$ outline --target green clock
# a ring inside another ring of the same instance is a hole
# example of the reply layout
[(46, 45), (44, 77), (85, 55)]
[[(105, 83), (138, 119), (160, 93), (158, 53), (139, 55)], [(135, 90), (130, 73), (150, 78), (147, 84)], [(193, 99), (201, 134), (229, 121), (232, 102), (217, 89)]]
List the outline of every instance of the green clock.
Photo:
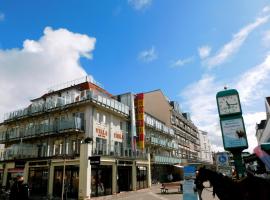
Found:
[(220, 117), (221, 116), (232, 115), (236, 114), (240, 114), (242, 113), (241, 108), (241, 106), (238, 93), (236, 90), (232, 89), (231, 90), (227, 90), (219, 92), (216, 97), (217, 99), (217, 104)]

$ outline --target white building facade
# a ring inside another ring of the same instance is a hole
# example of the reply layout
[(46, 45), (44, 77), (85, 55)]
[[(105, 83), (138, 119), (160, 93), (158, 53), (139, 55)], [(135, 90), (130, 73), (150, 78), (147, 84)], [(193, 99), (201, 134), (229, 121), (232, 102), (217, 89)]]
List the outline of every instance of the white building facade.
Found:
[(200, 146), (200, 150), (199, 157), (202, 162), (207, 162), (205, 163), (213, 164), (213, 159), (212, 154), (211, 143), (208, 137), (208, 133), (205, 131), (199, 130), (199, 136)]

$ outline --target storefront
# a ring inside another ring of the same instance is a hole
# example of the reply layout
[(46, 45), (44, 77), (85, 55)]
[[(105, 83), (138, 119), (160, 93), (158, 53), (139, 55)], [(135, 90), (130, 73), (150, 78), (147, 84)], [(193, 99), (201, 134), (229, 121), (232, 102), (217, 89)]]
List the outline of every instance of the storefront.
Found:
[[(73, 199), (77, 199), (78, 198), (79, 178), (79, 166), (77, 165), (67, 165), (65, 168), (65, 176), (64, 195), (65, 198)], [(63, 166), (55, 166), (54, 169), (53, 191), (53, 196), (56, 197), (61, 197), (62, 193), (63, 172)]]
[[(118, 166), (118, 190), (117, 190), (118, 192), (125, 191), (131, 191), (132, 189), (132, 166), (120, 166), (122, 165)], [(125, 161), (128, 162), (130, 161)]]
[(145, 188), (147, 188), (147, 167), (143, 166), (138, 166), (136, 167), (137, 181), (137, 185), (136, 183), (137, 190)]
[(91, 196), (94, 197), (108, 195), (112, 194), (112, 167), (111, 165), (105, 166), (107, 165), (92, 165), (91, 168)]
[(48, 167), (30, 167), (29, 170), (28, 182), (30, 191), (30, 196), (35, 197), (40, 197), (45, 196), (47, 195), (48, 187)]
[(13, 184), (16, 179), (17, 176), (19, 175), (23, 176), (24, 169), (22, 168), (12, 168), (8, 169), (7, 175), (6, 186), (7, 189), (11, 189), (10, 188)]

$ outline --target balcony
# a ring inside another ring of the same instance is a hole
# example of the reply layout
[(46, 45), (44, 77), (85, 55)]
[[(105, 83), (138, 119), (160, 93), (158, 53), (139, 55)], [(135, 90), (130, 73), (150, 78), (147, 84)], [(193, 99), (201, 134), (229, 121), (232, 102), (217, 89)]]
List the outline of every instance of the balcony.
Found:
[(13, 128), (1, 133), (0, 134), (0, 143), (2, 143), (20, 140), (20, 139), (24, 139), (47, 136), (48, 135), (52, 135), (61, 134), (69, 132), (84, 132), (85, 125), (83, 124), (85, 123), (82, 118), (78, 117), (73, 117), (71, 118), (55, 122), (51, 124), (35, 124), (29, 125), (26, 127)]
[[(27, 159), (41, 159), (52, 158), (73, 157), (73, 158), (77, 155), (79, 155), (79, 145), (74, 149), (74, 145), (73, 144), (72, 146), (70, 141), (66, 143), (61, 145), (51, 144), (28, 144), (26, 143), (14, 144), (9, 147), (5, 149), (3, 156), (0, 159), (3, 160)], [(79, 140), (77, 143), (79, 144)]]
[(144, 119), (145, 125), (154, 129), (169, 136), (174, 136), (174, 130), (168, 127), (164, 124), (158, 120), (157, 120), (149, 115), (145, 113), (145, 117)]
[(181, 163), (181, 159), (179, 158), (171, 157), (167, 156), (163, 156), (155, 155), (152, 160), (155, 164), (177, 164)]
[(58, 97), (55, 99), (49, 99), (45, 102), (33, 103), (29, 106), (25, 108), (8, 113), (7, 112), (4, 116), (4, 122), (6, 122), (22, 118), (27, 118), (25, 117), (33, 116), (46, 112), (50, 112), (54, 110), (60, 109), (79, 104), (84, 103), (91, 102), (98, 105), (106, 108), (123, 115), (125, 116), (129, 116), (129, 107), (124, 104), (113, 99), (109, 97), (105, 97), (97, 93), (90, 90), (79, 91), (82, 94), (72, 98), (71, 96), (67, 97)]
[(178, 149), (178, 145), (174, 142), (176, 141), (170, 141), (154, 137), (151, 137), (150, 139), (150, 143), (153, 145), (155, 145), (170, 149)]
[(106, 156), (113, 157), (118, 157), (129, 158), (133, 159), (136, 158), (147, 159), (147, 155), (145, 150), (141, 150), (139, 149), (133, 150), (132, 148), (128, 147), (122, 147), (111, 145), (95, 143), (93, 145), (93, 150), (92, 155)]

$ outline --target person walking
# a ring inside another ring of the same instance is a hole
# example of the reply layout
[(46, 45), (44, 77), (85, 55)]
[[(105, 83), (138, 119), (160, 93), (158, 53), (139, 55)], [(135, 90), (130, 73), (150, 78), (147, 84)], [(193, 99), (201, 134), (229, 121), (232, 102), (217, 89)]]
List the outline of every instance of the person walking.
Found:
[(17, 178), (11, 188), (10, 195), (10, 200), (28, 200), (29, 198), (29, 189), (28, 185), (23, 183), (24, 180), (23, 177), (24, 176), (18, 175)]
[(202, 200), (202, 192), (204, 188), (203, 182), (198, 179), (198, 177), (199, 171), (196, 171), (196, 175), (194, 183), (196, 188), (197, 194), (198, 192), (199, 200)]

